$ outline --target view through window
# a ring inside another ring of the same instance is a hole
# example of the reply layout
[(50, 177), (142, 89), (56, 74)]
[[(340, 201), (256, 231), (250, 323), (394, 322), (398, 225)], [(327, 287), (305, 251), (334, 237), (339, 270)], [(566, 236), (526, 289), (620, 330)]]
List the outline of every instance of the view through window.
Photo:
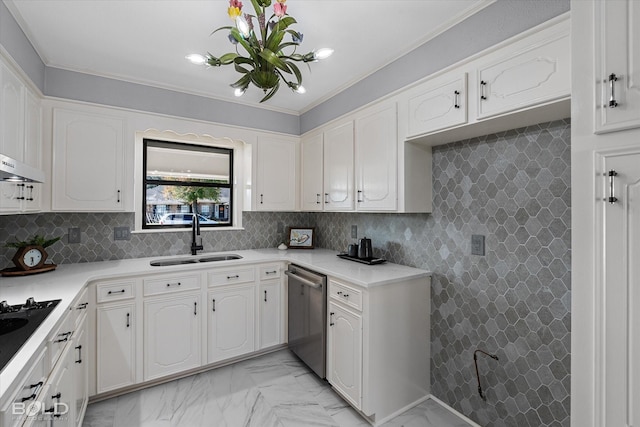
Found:
[(232, 188), (233, 178), (233, 149), (144, 139), (144, 153), (143, 164), (144, 176), (143, 183), (144, 203), (143, 228), (149, 229), (158, 228), (184, 228), (191, 227), (194, 213), (194, 202), (196, 203), (199, 222), (202, 227), (232, 226), (233, 198)]

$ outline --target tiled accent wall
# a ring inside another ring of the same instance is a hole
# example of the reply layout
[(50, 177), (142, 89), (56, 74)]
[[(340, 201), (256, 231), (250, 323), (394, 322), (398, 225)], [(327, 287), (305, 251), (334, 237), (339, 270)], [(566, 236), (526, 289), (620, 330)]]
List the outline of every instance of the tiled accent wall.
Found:
[[(375, 255), (396, 263), (432, 270), (431, 384), (434, 395), (483, 426), (569, 426), (570, 393), (570, 124), (568, 120), (549, 123), (435, 147), (433, 151), (433, 214), (281, 213), (244, 212), (244, 231), (227, 231), (204, 234), (205, 251), (235, 250), (275, 246), (285, 238), (286, 226), (317, 226), (317, 246), (343, 251), (354, 239), (350, 238), (351, 225), (358, 225), (358, 235), (372, 238)], [(134, 234), (130, 241), (113, 241), (113, 226), (133, 225), (133, 214), (73, 214), (46, 213), (0, 217), (0, 245), (15, 233), (18, 239), (25, 239), (33, 234), (66, 235), (68, 227), (81, 227), (83, 244), (68, 244), (65, 238), (48, 250), (55, 263), (83, 262), (136, 257), (184, 254), (189, 253), (190, 233)], [(483, 401), (478, 394), (472, 354), (478, 348), (497, 354), (500, 361), (480, 357), (478, 363), (487, 400)], [(486, 256), (470, 255), (471, 234), (486, 235)], [(0, 262), (7, 266), (14, 251), (4, 248)]]
[[(9, 241), (28, 239), (37, 234), (48, 237), (63, 236), (62, 240), (46, 249), (50, 259), (56, 264), (60, 264), (170, 255), (185, 255), (190, 253), (191, 230), (167, 233), (144, 233), (132, 234), (129, 241), (114, 241), (114, 227), (127, 226), (133, 229), (134, 213), (40, 213), (37, 214), (0, 216), (0, 244), (2, 248), (0, 259), (0, 268), (12, 265), (11, 259), (16, 250), (3, 247)], [(286, 227), (290, 225), (307, 225), (311, 214), (299, 213), (243, 212), (243, 230), (225, 231), (205, 231), (201, 233), (205, 252), (238, 250), (257, 248), (275, 247), (286, 238)], [(69, 227), (78, 227), (81, 231), (81, 244), (68, 243), (67, 235)]]
[[(481, 425), (494, 427), (535, 426), (569, 426), (570, 398), (570, 126), (569, 120), (549, 123), (454, 143), (433, 148), (434, 213), (418, 215), (325, 213), (317, 215), (320, 246), (341, 250), (350, 242), (350, 225), (358, 225), (358, 235), (372, 238), (376, 256), (433, 271), (432, 285), (431, 376), (432, 394)], [(473, 359), (476, 348), (498, 355), (499, 362), (480, 355), (478, 361), (486, 402), (479, 397)], [(486, 236), (486, 256), (470, 255), (472, 233)]]

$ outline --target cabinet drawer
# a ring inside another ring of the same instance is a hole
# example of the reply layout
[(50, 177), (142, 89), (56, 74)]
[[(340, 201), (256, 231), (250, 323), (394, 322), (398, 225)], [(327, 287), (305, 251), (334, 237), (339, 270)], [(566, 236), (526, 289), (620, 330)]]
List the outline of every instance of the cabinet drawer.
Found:
[(282, 264), (278, 263), (279, 264), (272, 264), (264, 265), (260, 266), (260, 280), (265, 280), (277, 278), (281, 277)]
[(132, 298), (134, 297), (134, 281), (128, 281), (126, 282), (115, 282), (100, 284), (97, 285), (97, 302), (100, 303), (120, 300)]
[(75, 318), (69, 310), (64, 314), (64, 319), (60, 326), (49, 337), (48, 343), (50, 362), (49, 368), (52, 369), (54, 368), (58, 359), (66, 347), (71, 341), (75, 327)]
[(24, 420), (19, 416), (14, 413), (14, 403), (18, 405), (24, 405), (16, 408), (23, 408), (30, 403), (39, 400), (38, 396), (42, 393), (45, 381), (48, 373), (45, 366), (45, 360), (46, 348), (42, 348), (31, 369), (21, 384), (14, 389), (14, 394), (12, 398), (8, 400), (6, 406), (2, 408), (2, 413), (0, 419), (0, 424), (7, 427), (12, 427), (20, 425)]
[(88, 290), (86, 287), (81, 293), (79, 297), (73, 302), (72, 307), (75, 324), (76, 328), (80, 324), (85, 317), (88, 310), (89, 301), (88, 300)]
[(231, 284), (253, 282), (255, 279), (255, 270), (251, 267), (243, 268), (223, 270), (209, 272), (208, 279), (209, 286), (213, 286)]
[(200, 280), (198, 275), (194, 275), (190, 276), (173, 276), (151, 279), (144, 279), (144, 296), (157, 295), (171, 292), (189, 290), (195, 290), (200, 289)]
[(362, 291), (350, 286), (341, 283), (334, 280), (329, 280), (329, 289), (330, 297), (336, 300), (341, 302), (346, 305), (354, 308), (362, 312)]

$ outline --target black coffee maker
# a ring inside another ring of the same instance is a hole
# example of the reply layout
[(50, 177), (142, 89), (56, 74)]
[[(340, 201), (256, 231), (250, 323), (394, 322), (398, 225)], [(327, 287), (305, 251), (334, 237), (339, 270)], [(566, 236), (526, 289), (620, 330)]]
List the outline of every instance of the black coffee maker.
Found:
[(373, 258), (372, 248), (372, 244), (371, 239), (364, 237), (360, 239), (358, 247), (358, 258), (363, 259)]

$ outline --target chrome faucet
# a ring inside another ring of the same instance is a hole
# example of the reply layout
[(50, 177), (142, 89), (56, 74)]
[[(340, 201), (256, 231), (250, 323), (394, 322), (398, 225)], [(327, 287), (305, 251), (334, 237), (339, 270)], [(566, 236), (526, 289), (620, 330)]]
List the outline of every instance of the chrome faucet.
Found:
[(192, 229), (191, 255), (197, 255), (197, 250), (203, 250), (202, 240), (200, 240), (200, 244), (197, 244), (197, 236), (200, 236), (200, 228), (197, 209), (197, 202), (194, 202), (192, 212), (193, 210)]

